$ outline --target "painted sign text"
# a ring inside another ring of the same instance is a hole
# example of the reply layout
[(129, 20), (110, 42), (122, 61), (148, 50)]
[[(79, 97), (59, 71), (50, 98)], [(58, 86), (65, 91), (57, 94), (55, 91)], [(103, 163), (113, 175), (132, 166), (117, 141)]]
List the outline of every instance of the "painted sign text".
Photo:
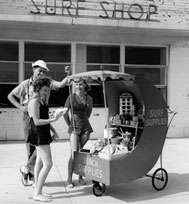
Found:
[(151, 109), (149, 112), (149, 117), (146, 121), (146, 126), (153, 126), (166, 125), (167, 123), (167, 119), (164, 115), (164, 109)]
[(157, 10), (158, 10), (157, 6), (154, 4), (141, 5), (140, 3), (127, 4), (124, 0), (121, 4), (121, 2), (103, 1), (97, 1), (93, 2), (85, 0), (48, 0), (40, 1), (40, 3), (36, 0), (31, 0), (32, 7), (30, 11), (30, 13), (35, 14), (58, 15), (74, 17), (96, 18), (113, 19), (125, 20), (129, 19), (138, 20), (152, 20), (152, 15), (157, 14)]
[(82, 162), (78, 164), (78, 172), (80, 172), (85, 175), (89, 175), (93, 177), (102, 178), (103, 178), (103, 170), (99, 168), (99, 165), (98, 160), (95, 159), (91, 157), (85, 157), (81, 158), (84, 160)]

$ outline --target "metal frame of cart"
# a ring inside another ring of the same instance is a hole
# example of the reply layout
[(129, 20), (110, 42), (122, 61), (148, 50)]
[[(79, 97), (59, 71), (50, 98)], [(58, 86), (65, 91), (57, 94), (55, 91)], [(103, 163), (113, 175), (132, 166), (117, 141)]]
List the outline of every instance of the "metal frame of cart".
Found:
[[(122, 183), (126, 183), (142, 177), (148, 173), (154, 166), (161, 155), (165, 140), (168, 128), (168, 115), (166, 103), (158, 89), (148, 80), (132, 75), (122, 73), (102, 70), (104, 71), (93, 71), (76, 74), (70, 76), (68, 81), (77, 80), (81, 77), (88, 82), (96, 82), (102, 84), (103, 88), (105, 107), (107, 111), (106, 124), (108, 129), (110, 126), (110, 118), (117, 113), (119, 104), (117, 99), (121, 93), (128, 91), (134, 95), (138, 103), (145, 105), (144, 127), (139, 141), (132, 152), (126, 155), (122, 154), (112, 156), (109, 150), (109, 158), (105, 159), (83, 152), (75, 152), (74, 157), (74, 173), (88, 178), (93, 181), (93, 194), (100, 197), (105, 191), (107, 185), (112, 185)], [(152, 185), (156, 190), (160, 190), (164, 189), (168, 181), (168, 175), (165, 169), (162, 168), (162, 162), (161, 167), (156, 170), (152, 176)], [(161, 184), (157, 184), (156, 180)], [(108, 144), (109, 146), (109, 139)]]

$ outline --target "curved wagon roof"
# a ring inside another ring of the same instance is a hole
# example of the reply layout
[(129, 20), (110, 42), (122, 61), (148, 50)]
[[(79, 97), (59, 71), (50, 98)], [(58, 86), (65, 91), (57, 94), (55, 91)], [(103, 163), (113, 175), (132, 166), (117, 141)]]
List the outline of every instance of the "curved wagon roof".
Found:
[(134, 80), (135, 76), (133, 75), (117, 72), (104, 70), (102, 71), (92, 71), (84, 72), (76, 74), (71, 75), (68, 77), (69, 81), (76, 81), (82, 78), (88, 82), (97, 81), (104, 81), (109, 79), (116, 80), (126, 80), (124, 81)]

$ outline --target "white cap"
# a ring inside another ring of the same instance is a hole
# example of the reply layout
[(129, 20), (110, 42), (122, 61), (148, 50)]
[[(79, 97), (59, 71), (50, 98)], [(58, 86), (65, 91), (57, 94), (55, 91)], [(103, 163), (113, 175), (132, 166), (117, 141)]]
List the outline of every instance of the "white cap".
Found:
[(46, 69), (48, 72), (49, 70), (49, 69), (46, 64), (43, 60), (38, 60), (33, 63), (32, 64), (33, 69), (34, 68), (39, 67)]

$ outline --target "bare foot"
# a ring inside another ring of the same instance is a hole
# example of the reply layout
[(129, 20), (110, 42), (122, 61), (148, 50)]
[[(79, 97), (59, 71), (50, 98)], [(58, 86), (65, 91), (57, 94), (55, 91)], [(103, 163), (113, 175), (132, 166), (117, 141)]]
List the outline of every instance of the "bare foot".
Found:
[(53, 196), (51, 194), (43, 192), (42, 195), (48, 198), (52, 198)]
[(80, 183), (82, 185), (86, 185), (87, 184), (86, 180), (85, 182), (83, 178), (79, 178), (78, 183)]
[(50, 198), (40, 194), (38, 195), (33, 196), (33, 200), (38, 201), (45, 202), (49, 202), (53, 200), (51, 199)]
[(72, 182), (68, 181), (67, 180), (67, 184), (66, 187), (71, 188), (75, 187), (74, 186), (74, 183), (71, 181)]

